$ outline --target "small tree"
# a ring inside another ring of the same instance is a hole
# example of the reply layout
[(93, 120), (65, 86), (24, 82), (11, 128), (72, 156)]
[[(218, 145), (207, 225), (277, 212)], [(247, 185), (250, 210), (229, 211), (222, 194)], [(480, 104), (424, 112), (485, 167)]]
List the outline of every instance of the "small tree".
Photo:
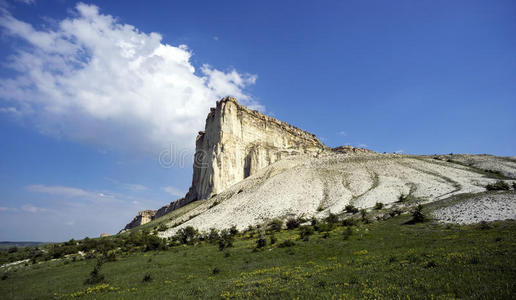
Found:
[(355, 214), (359, 212), (358, 207), (357, 209), (354, 205), (350, 204), (345, 206), (345, 210), (348, 214), (349, 213)]
[(289, 218), (286, 223), (286, 226), (288, 230), (291, 230), (299, 227), (300, 225), (300, 220), (295, 218)]
[(178, 236), (180, 241), (184, 244), (192, 244), (196, 239), (198, 235), (198, 230), (191, 226), (187, 226), (187, 227), (179, 229), (176, 235)]
[(326, 218), (326, 222), (330, 224), (335, 224), (339, 222), (339, 219), (337, 215), (332, 213), (329, 213), (328, 217)]
[(104, 275), (100, 273), (100, 269), (101, 269), (103, 263), (102, 259), (98, 259), (96, 264), (94, 267), (94, 268), (90, 274), (90, 276), (87, 280), (86, 278), (85, 284), (97, 284), (102, 282), (105, 280)]
[(273, 219), (268, 225), (268, 230), (273, 232), (277, 232), (281, 231), (281, 230), (283, 223), (282, 221), (278, 219)]
[(413, 211), (412, 213), (413, 219), (412, 218), (412, 223), (417, 223), (424, 222), (426, 218), (425, 217), (422, 210), (423, 210), (423, 207), (420, 203)]
[(374, 205), (374, 209), (379, 210), (381, 210), (384, 206), (385, 205), (381, 202), (376, 202), (375, 207)]

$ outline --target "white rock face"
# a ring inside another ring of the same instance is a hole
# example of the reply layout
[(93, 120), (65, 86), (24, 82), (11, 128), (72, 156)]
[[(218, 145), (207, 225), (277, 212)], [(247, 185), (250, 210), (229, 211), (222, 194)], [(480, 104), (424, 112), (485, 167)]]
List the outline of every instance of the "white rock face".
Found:
[(228, 97), (217, 102), (216, 108), (212, 108), (206, 120), (205, 132), (200, 132), (196, 140), (196, 158), (194, 162), (194, 168), (192, 185), (186, 197), (186, 203), (200, 199), (206, 199), (213, 195), (221, 192), (230, 186), (254, 174), (259, 170), (279, 160), (293, 155), (306, 154), (313, 156), (329, 149), (313, 135), (288, 124), (249, 109), (238, 104), (236, 99)]

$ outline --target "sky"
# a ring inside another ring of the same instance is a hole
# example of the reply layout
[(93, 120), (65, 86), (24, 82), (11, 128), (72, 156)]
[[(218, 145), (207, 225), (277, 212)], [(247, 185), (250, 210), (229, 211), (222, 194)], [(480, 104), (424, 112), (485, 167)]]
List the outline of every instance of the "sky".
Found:
[(241, 103), (315, 134), (328, 146), (353, 145), (378, 151), (417, 154), (452, 153), (486, 153), (505, 156), (516, 156), (516, 1), (151, 1), (97, 1), (89, 2), (26, 0), (12, 1), (0, 0), (0, 240), (62, 241), (119, 232), (140, 210), (158, 208), (183, 196), (191, 182), (193, 153), (196, 133), (203, 129), (207, 113), (222, 96), (233, 95)]

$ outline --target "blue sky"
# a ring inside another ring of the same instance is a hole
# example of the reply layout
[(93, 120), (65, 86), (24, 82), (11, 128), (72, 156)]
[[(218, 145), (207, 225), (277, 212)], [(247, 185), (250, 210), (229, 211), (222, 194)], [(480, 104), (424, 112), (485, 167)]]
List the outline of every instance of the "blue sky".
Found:
[[(455, 153), (487, 153), (509, 156), (516, 155), (516, 4), (512, 1), (157, 1), (150, 3), (125, 1), (72, 2), (70, 1), (0, 1), (0, 240), (59, 241), (118, 232), (139, 210), (158, 207), (178, 198), (189, 186), (191, 179), (191, 160), (196, 132), (203, 128), (206, 114), (220, 96), (235, 95), (241, 102), (315, 134), (329, 146), (362, 145), (379, 152), (401, 152), (414, 154)], [(175, 152), (174, 166), (159, 165), (159, 153)]]

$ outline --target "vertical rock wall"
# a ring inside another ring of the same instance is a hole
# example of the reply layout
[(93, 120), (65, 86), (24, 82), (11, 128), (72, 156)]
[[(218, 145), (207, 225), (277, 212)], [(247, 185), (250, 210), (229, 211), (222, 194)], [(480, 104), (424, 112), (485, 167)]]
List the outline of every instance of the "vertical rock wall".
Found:
[(216, 107), (211, 109), (206, 120), (205, 131), (199, 133), (196, 140), (196, 155), (194, 166), (192, 185), (185, 199), (186, 203), (200, 199), (205, 199), (222, 191), (226, 188), (255, 173), (260, 169), (288, 156), (302, 154), (316, 154), (329, 149), (324, 145), (314, 135), (299, 129), (293, 126), (240, 105), (235, 98), (227, 97), (217, 102)]

